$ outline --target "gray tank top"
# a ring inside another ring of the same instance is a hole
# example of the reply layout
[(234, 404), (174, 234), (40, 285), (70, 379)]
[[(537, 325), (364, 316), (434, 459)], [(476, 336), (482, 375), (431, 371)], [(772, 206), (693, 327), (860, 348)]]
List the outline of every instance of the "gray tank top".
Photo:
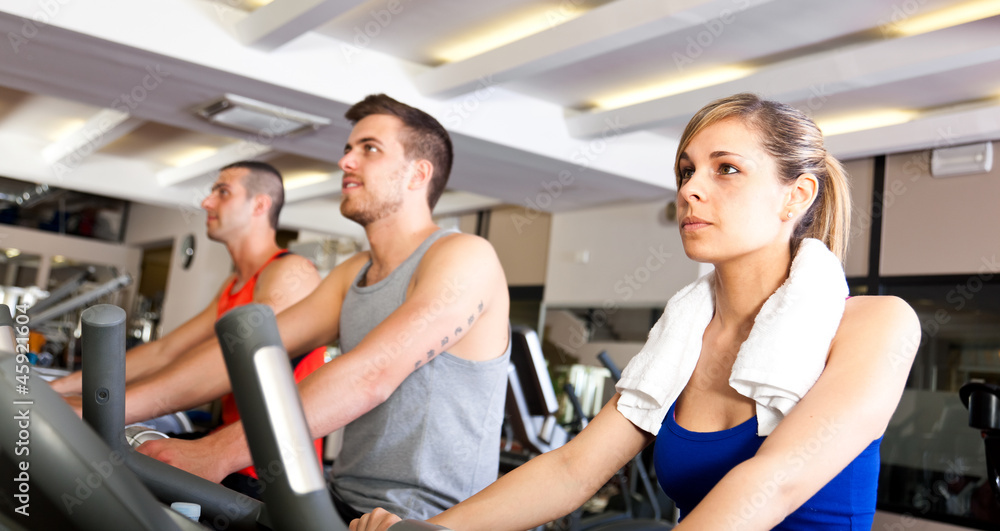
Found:
[[(469, 497), (496, 480), (498, 472), (501, 425), (503, 419), (510, 349), (509, 342), (506, 352), (498, 358), (483, 362), (470, 361), (443, 352), (408, 376), (387, 401), (345, 426), (343, 447), (333, 466), (333, 485), (339, 495), (353, 507), (365, 513), (380, 506), (404, 518), (426, 519)], [(367, 264), (354, 280), (344, 301), (340, 321), (340, 345), (343, 352), (349, 352), (374, 328), (402, 304), (413, 273), (429, 247), (441, 237), (458, 231), (441, 229), (428, 237), (417, 250), (387, 277), (374, 285), (358, 287), (372, 263)]]

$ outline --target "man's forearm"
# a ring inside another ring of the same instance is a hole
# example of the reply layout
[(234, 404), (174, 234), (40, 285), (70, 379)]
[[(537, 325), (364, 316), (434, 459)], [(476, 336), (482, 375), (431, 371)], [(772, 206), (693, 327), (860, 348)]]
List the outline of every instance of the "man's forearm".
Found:
[(175, 387), (171, 388), (160, 384), (155, 378), (141, 380), (135, 384), (127, 387), (125, 401), (126, 407), (125, 420), (126, 424), (140, 422), (163, 415), (191, 408), (209, 401), (207, 400), (193, 404), (189, 404), (190, 400), (185, 400), (185, 394)]
[(379, 373), (363, 373), (364, 365), (359, 364), (359, 357), (352, 355), (344, 355), (330, 361), (311, 375), (299, 383), (298, 387), (307, 423), (313, 438), (323, 437), (344, 426), (366, 413), (383, 402), (392, 389), (379, 391), (378, 383), (380, 379)]
[(58, 393), (66, 395), (73, 394), (78, 394), (82, 393), (82, 375), (81, 371), (76, 371), (64, 377), (52, 381), (51, 384), (52, 389)]
[(138, 346), (126, 353), (126, 372), (125, 370), (126, 383), (132, 383), (153, 374), (167, 365), (174, 360), (165, 358), (162, 354), (162, 349), (159, 341)]
[[(164, 360), (158, 358), (159, 350), (156, 342), (136, 347), (126, 353), (126, 383), (130, 383), (153, 373), (168, 363)], [(61, 394), (82, 394), (82, 387), (83, 375), (82, 371), (76, 371), (66, 376), (55, 380), (51, 383), (52, 389)]]
[(210, 441), (214, 449), (212, 454), (218, 456), (227, 475), (253, 465), (252, 457), (249, 448), (242, 421), (240, 421), (229, 425), (204, 438)]
[(126, 390), (126, 422), (138, 422), (161, 415), (189, 409), (219, 398), (231, 389), (226, 369), (216, 343), (210, 343), (192, 352), (147, 378), (142, 379), (129, 385)]
[(139, 446), (139, 452), (214, 482), (221, 482), (226, 476), (251, 464), (251, 460), (241, 424), (236, 423), (208, 436), (192, 441), (177, 439), (161, 439), (149, 441)]

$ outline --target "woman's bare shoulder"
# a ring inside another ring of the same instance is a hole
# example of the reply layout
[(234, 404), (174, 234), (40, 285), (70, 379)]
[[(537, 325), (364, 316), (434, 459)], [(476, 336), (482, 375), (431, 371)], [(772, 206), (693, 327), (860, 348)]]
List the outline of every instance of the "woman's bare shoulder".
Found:
[(844, 313), (834, 341), (834, 347), (842, 347), (853, 355), (863, 355), (874, 352), (891, 352), (902, 362), (912, 361), (920, 342), (921, 331), (918, 316), (906, 301), (894, 296), (860, 296), (847, 299)]

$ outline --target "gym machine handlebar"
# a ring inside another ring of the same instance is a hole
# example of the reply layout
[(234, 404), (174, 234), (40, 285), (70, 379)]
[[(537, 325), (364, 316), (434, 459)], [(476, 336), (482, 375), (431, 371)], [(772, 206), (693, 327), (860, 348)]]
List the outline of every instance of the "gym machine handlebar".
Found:
[[(37, 488), (79, 529), (86, 531), (103, 531), (112, 523), (116, 528), (152, 531), (202, 529), (199, 525), (162, 506), (125, 466), (120, 453), (109, 449), (94, 432), (84, 426), (63, 399), (43, 381), (25, 378), (23, 384), (16, 376), (31, 373), (18, 369), (24, 365), (15, 354), (16, 348), (0, 355), (0, 415), (15, 421), (0, 422), (0, 437), (6, 459), (19, 460), (16, 456), (24, 456), (18, 467), (30, 482), (29, 490)], [(0, 305), (0, 345), (15, 344), (12, 327), (2, 315), (11, 316), (7, 305)], [(30, 452), (23, 451), (29, 441), (30, 436)]]
[(109, 447), (123, 456), (125, 463), (142, 481), (155, 496), (165, 503), (182, 502), (199, 503), (202, 507), (203, 520), (216, 527), (237, 530), (272, 529), (264, 504), (256, 500), (137, 452), (127, 443), (124, 432), (125, 404), (125, 311), (113, 305), (95, 305), (82, 313), (82, 352), (87, 365), (83, 375), (83, 418), (100, 436)]
[(987, 478), (997, 502), (1000, 503), (1000, 386), (986, 383), (972, 382), (962, 386), (959, 391), (960, 399), (969, 411), (969, 426), (981, 430), (986, 453)]
[[(267, 474), (271, 476), (262, 493), (277, 530), (346, 530), (334, 508), (317, 464), (317, 458), (287, 355), (280, 338), (273, 312), (267, 305), (251, 304), (228, 311), (216, 324), (216, 333), (221, 346), (255, 465), (260, 475)], [(418, 520), (405, 520), (391, 526), (390, 531), (412, 531), (441, 530), (446, 528)], [(278, 462), (279, 473), (274, 474), (271, 465)]]
[[(198, 530), (203, 526), (160, 504), (180, 500), (201, 503), (205, 522), (215, 526), (232, 529), (272, 529), (262, 503), (135, 452), (126, 441), (122, 424), (124, 417), (124, 311), (114, 306), (102, 305), (86, 310), (83, 316), (84, 351), (89, 353), (84, 385), (85, 411), (94, 429), (85, 427), (59, 395), (42, 382), (35, 383), (26, 396), (16, 386), (16, 344), (9, 308), (0, 304), (0, 348), (12, 352), (0, 354), (0, 414), (16, 418), (29, 403), (32, 462), (30, 467), (32, 483), (81, 531), (102, 531), (110, 527), (149, 531)], [(235, 354), (258, 369), (266, 369), (260, 377), (250, 375), (250, 383), (258, 389), (256, 398), (278, 421), (265, 420), (270, 431), (251, 438), (251, 448), (263, 446), (253, 441), (267, 440), (264, 462), (271, 462), (277, 452), (284, 471), (292, 468), (280, 451), (287, 448), (307, 448), (309, 456), (296, 456), (299, 465), (313, 470), (314, 478), (289, 480), (284, 489), (269, 485), (274, 505), (270, 513), (283, 515), (275, 530), (344, 529), (332, 507), (319, 471), (287, 360), (275, 328), (265, 332), (266, 326), (246, 335), (247, 342), (232, 350), (248, 349), (255, 355)], [(0, 435), (6, 456), (20, 455), (15, 448), (19, 428), (17, 422), (0, 423)], [(447, 529), (421, 521), (406, 520), (393, 525), (390, 531), (419, 531)], [(270, 390), (280, 388), (281, 400), (295, 399), (281, 406), (270, 400)], [(286, 367), (280, 377), (267, 373), (272, 367)], [(67, 501), (67, 496), (79, 495), (85, 485), (84, 499)], [(302, 484), (314, 487), (302, 497)], [(296, 428), (287, 420), (296, 418), (301, 422)], [(280, 438), (285, 429), (295, 437)], [(25, 529), (3, 517), (0, 521)], [(243, 333), (237, 316), (237, 333)], [(294, 474), (282, 474), (287, 480)]]
[(252, 456), (260, 479), (264, 481), (262, 495), (266, 505), (274, 509), (271, 515), (276, 528), (303, 531), (343, 531), (347, 530), (334, 508), (323, 477), (293, 376), (287, 353), (283, 346), (271, 307), (259, 304), (251, 304), (234, 308), (217, 321), (215, 327)]

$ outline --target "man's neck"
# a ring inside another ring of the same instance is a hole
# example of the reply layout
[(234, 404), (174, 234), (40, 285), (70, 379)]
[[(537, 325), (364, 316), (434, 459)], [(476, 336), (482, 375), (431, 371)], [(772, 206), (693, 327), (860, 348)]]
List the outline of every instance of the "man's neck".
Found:
[(422, 242), (440, 228), (428, 217), (420, 220), (406, 219), (399, 217), (390, 217), (370, 224), (365, 229), (371, 249), (371, 255), (372, 265), (369, 270), (368, 279), (372, 284), (382, 279), (401, 264), (419, 247)]
[(272, 256), (280, 250), (272, 234), (270, 237), (261, 231), (251, 235), (232, 242), (227, 242), (226, 246), (233, 261), (236, 270), (237, 284), (241, 286), (254, 276)]

